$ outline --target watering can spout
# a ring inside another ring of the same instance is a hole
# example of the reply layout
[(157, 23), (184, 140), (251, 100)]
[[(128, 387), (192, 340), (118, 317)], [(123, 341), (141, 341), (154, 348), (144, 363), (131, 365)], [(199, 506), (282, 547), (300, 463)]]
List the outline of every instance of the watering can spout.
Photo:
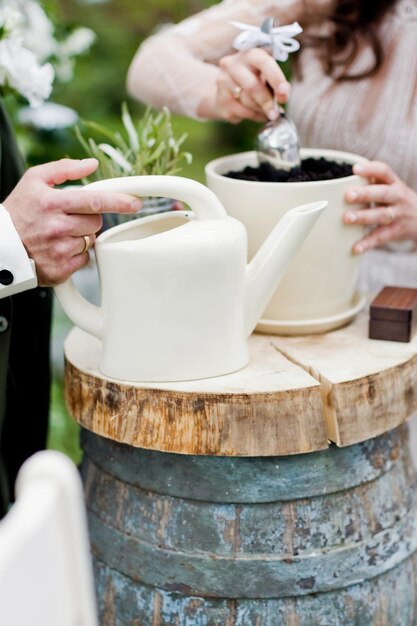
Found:
[(247, 269), (247, 279), (245, 309), (245, 320), (247, 336), (252, 333), (261, 316), (278, 285), (288, 265), (300, 248), (328, 203), (324, 201), (319, 201), (294, 208), (287, 212), (276, 226), (263, 245), (252, 260)]

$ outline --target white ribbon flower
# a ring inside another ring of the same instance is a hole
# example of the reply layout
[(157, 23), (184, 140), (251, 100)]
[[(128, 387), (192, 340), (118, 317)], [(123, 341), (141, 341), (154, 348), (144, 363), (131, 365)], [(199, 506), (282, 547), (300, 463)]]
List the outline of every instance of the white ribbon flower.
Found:
[(300, 49), (300, 43), (293, 38), (300, 34), (303, 30), (297, 21), (288, 25), (273, 27), (273, 18), (267, 18), (260, 27), (253, 26), (239, 22), (232, 22), (233, 25), (242, 30), (242, 31), (235, 39), (233, 43), (234, 48), (241, 51), (245, 51), (255, 47), (266, 48), (271, 49), (272, 55), (277, 61), (283, 62), (287, 60), (290, 54)]

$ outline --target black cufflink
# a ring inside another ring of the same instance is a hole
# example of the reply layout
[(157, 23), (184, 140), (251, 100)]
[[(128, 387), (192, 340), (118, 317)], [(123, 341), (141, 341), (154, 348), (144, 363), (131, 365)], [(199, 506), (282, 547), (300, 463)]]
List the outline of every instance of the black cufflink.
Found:
[(0, 271), (0, 284), (6, 286), (7, 286), (13, 283), (14, 279), (14, 275), (13, 274), (10, 270), (4, 269)]

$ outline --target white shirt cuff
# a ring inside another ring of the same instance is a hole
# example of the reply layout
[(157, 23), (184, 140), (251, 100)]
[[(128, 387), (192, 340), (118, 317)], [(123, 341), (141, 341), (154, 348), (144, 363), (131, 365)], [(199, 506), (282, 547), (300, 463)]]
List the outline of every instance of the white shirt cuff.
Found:
[(37, 279), (34, 261), (29, 258), (9, 213), (4, 206), (0, 204), (0, 299), (37, 286)]

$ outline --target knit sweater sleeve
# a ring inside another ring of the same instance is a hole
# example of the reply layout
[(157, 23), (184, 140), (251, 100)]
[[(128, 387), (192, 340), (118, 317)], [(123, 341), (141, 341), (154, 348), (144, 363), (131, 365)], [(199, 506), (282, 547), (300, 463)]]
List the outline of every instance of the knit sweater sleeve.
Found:
[[(131, 94), (138, 99), (159, 108), (166, 105), (174, 112), (196, 118), (199, 103), (204, 94), (215, 89), (219, 59), (233, 51), (232, 43), (239, 31), (231, 22), (238, 21), (259, 26), (266, 17), (274, 16), (277, 24), (286, 24), (297, 20), (302, 23), (305, 12), (306, 0), (224, 0), (212, 7), (188, 18), (179, 24), (168, 27), (146, 40), (139, 49), (130, 66), (128, 76), (128, 87)], [(328, 5), (330, 0), (313, 0), (316, 5)]]

